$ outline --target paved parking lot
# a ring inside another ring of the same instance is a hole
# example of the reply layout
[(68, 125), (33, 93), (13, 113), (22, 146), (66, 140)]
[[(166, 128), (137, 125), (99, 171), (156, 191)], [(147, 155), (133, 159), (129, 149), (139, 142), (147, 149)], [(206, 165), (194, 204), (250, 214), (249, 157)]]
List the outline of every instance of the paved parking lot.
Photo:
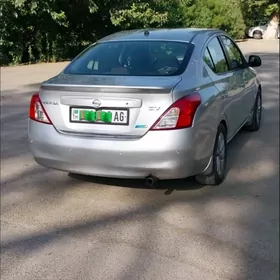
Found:
[(214, 280), (218, 279), (245, 280), (279, 280), (279, 41), (250, 40), (239, 44), (246, 54), (252, 53), (260, 54), (263, 60), (263, 65), (258, 71), (263, 82), (264, 116), (261, 130), (255, 133), (241, 132), (229, 145), (229, 171), (225, 182), (217, 187), (200, 187), (190, 180), (175, 180), (162, 182), (159, 189), (145, 189), (142, 181), (128, 180), (104, 179), (84, 176), (72, 178), (65, 173), (54, 171), (38, 166), (33, 160), (28, 150), (27, 137), (27, 124), (29, 100), (33, 92), (37, 90), (40, 82), (60, 71), (67, 63), (62, 63), (5, 68), (1, 69), (1, 260), (1, 279), (6, 280), (75, 280), (92, 280), (96, 279), (113, 280), (155, 279), (166, 280)]

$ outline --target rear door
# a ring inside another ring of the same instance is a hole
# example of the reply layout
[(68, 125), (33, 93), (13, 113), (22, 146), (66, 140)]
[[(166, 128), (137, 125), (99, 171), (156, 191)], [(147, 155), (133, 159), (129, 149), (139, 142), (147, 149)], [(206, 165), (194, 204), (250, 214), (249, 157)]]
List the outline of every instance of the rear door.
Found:
[(240, 50), (236, 45), (229, 37), (225, 36), (220, 36), (221, 40), (226, 52), (229, 61), (229, 65), (239, 84), (240, 90), (240, 97), (239, 95), (240, 103), (240, 107), (238, 113), (241, 119), (240, 122), (242, 123), (249, 115), (254, 103), (256, 91), (255, 76), (251, 70), (248, 67), (247, 63), (243, 55)]
[(238, 77), (231, 71), (228, 63), (226, 55), (218, 38), (219, 37), (215, 37), (208, 43), (204, 53), (204, 60), (211, 70), (209, 71), (209, 75), (212, 80), (220, 93), (220, 98), (223, 100), (222, 105), (228, 121), (228, 131), (229, 137), (237, 130), (240, 125), (241, 119), (238, 113), (240, 106), (241, 99), (240, 98), (241, 93), (241, 89), (239, 85)]

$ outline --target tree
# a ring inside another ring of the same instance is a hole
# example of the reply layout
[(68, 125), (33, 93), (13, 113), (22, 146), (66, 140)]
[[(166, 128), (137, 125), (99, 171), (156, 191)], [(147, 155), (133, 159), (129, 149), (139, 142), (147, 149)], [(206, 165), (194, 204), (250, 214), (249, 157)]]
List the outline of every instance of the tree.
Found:
[(279, 13), (279, 1), (277, 0), (239, 0), (242, 11), (242, 14), (245, 22), (248, 28), (249, 27), (253, 26), (258, 23), (256, 22), (265, 18), (269, 18), (274, 12)]
[(215, 28), (221, 29), (228, 33), (235, 38), (239, 38), (244, 36), (245, 26), (240, 6), (238, 2), (230, 0), (194, 0), (190, 5), (185, 7), (185, 26), (190, 27)]
[(162, 0), (145, 0), (143, 1), (135, 1), (128, 4), (123, 5), (123, 7), (116, 7), (110, 10), (111, 18), (113, 24), (120, 27), (125, 29), (130, 28), (166, 27), (175, 27), (182, 26), (183, 20), (182, 5), (186, 2), (175, 0), (166, 1)]
[(2, 0), (0, 8), (0, 64), (19, 63), (27, 63), (41, 61), (54, 61), (72, 58), (80, 52), (85, 46), (99, 38), (119, 30), (140, 28), (177, 27), (202, 27), (222, 29), (236, 38), (244, 36), (245, 24), (249, 26), (256, 18), (267, 16), (274, 12), (280, 11), (276, 0), (155, 0), (121, 0), (117, 1), (105, 0)]
[(67, 21), (64, 13), (59, 7), (55, 1), (49, 0), (45, 1), (33, 0), (6, 0), (1, 7), (2, 18), (1, 27), (1, 51), (5, 53), (6, 59), (10, 60), (16, 63), (22, 63), (41, 59), (41, 56), (47, 53), (49, 49), (53, 51), (55, 41), (63, 31), (62, 28), (67, 26)]

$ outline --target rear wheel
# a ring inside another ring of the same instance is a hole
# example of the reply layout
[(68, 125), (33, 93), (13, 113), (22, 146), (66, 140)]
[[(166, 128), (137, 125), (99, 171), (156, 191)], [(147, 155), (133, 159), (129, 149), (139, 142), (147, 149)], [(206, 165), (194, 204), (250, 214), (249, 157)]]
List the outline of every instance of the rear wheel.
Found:
[(198, 175), (196, 176), (196, 180), (199, 184), (206, 185), (218, 185), (224, 181), (226, 170), (227, 153), (227, 149), (226, 130), (225, 126), (221, 123), (218, 128), (218, 129), (215, 142), (213, 154), (213, 160), (212, 171), (210, 175)]
[(254, 31), (253, 34), (253, 38), (256, 39), (262, 39), (262, 35), (263, 35), (261, 31)]

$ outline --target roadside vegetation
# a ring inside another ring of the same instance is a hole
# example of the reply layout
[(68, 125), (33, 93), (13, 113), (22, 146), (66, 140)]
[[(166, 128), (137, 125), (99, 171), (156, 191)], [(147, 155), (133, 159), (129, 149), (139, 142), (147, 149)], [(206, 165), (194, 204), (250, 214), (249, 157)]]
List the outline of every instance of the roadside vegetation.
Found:
[(219, 28), (226, 31), (233, 37), (237, 39), (244, 37), (246, 27), (251, 26), (260, 18), (268, 17), (274, 12), (279, 12), (278, 0), (130, 0), (40, 0), (2, 0), (0, 10), (0, 65), (19, 64), (41, 62), (51, 62), (71, 59), (89, 44), (101, 37), (120, 30), (140, 28), (175, 27), (196, 27)]

